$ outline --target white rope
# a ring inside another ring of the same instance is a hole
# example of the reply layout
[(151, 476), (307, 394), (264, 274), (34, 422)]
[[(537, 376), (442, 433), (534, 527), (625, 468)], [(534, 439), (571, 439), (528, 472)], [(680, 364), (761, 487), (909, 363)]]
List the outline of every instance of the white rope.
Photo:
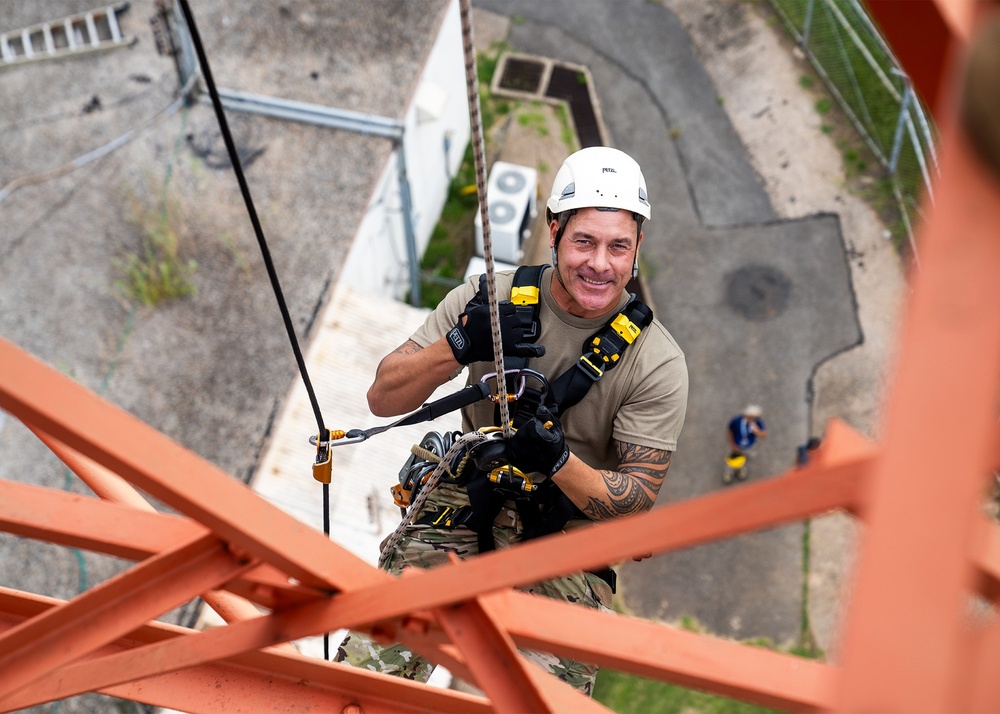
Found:
[[(475, 164), (476, 181), (482, 225), (488, 302), (490, 315), (497, 388), (496, 397), (499, 407), (502, 430), (491, 434), (502, 434), (504, 438), (509, 438), (513, 432), (510, 422), (499, 319), (499, 312), (495, 281), (495, 274), (486, 190), (486, 168), (477, 74), (469, 0), (459, 0), (466, 72), (467, 93), (470, 112), (471, 134)], [(478, 431), (474, 431), (459, 437), (437, 465), (425, 483), (420, 486), (418, 495), (409, 506), (400, 524), (384, 542), (377, 565), (382, 569), (394, 553), (405, 531), (420, 512), (427, 497), (437, 485), (443, 473), (459, 451), (492, 438)]]
[(482, 220), (484, 255), (486, 267), (488, 301), (490, 313), (497, 387), (497, 395), (501, 424), (506, 439), (513, 435), (510, 423), (499, 320), (499, 311), (496, 293), (494, 263), (487, 200), (485, 154), (478, 87), (478, 80), (469, 0), (460, 0), (460, 11), (463, 37), (468, 101), (470, 111), (471, 131), (480, 214)]

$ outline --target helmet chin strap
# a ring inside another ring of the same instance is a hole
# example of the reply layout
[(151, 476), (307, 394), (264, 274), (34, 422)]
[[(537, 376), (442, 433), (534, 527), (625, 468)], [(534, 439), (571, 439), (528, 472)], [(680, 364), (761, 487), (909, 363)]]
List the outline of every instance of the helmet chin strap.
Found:
[(637, 225), (636, 250), (634, 256), (634, 260), (632, 274), (632, 278), (633, 280), (637, 279), (639, 271), (638, 260), (638, 254), (639, 244), (641, 240), (643, 217), (637, 213), (633, 213), (633, 216), (636, 221)]
[(557, 249), (554, 245), (551, 251), (552, 265), (557, 278), (562, 287), (568, 292), (568, 289), (562, 277), (558, 262), (557, 253)]

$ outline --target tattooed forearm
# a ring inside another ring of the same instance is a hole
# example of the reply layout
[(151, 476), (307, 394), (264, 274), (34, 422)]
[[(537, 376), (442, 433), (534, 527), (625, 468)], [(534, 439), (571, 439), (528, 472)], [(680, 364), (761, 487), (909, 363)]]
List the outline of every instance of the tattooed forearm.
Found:
[(393, 354), (407, 355), (416, 353), (422, 349), (422, 347), (412, 340), (408, 340), (393, 351)]
[(604, 470), (600, 472), (606, 488), (606, 495), (601, 498), (591, 497), (583, 511), (591, 520), (600, 520), (644, 512), (652, 508), (669, 466), (671, 452), (617, 441), (619, 467), (617, 471)]

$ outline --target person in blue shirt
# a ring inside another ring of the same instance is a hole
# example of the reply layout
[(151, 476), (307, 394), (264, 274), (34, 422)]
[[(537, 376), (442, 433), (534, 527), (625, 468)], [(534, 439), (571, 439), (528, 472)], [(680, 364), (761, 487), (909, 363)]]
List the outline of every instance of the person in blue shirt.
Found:
[(765, 424), (762, 418), (762, 410), (760, 406), (751, 403), (744, 409), (742, 413), (733, 417), (730, 421), (727, 428), (727, 434), (730, 446), (731, 456), (744, 455), (760, 439), (765, 439), (767, 434)]

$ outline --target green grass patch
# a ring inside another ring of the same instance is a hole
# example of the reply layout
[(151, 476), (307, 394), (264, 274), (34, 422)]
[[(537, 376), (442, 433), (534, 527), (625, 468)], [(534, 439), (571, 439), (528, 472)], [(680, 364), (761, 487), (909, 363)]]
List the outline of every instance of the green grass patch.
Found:
[(517, 120), (520, 125), (532, 129), (540, 136), (544, 137), (549, 135), (546, 116), (542, 113), (528, 111), (517, 114)]
[[(858, 15), (856, 0), (833, 0), (811, 3), (800, 0), (768, 0), (790, 34), (811, 56), (811, 61), (822, 69), (823, 79), (833, 97), (834, 90), (843, 106), (843, 117), (835, 119), (836, 111), (829, 114), (817, 104), (816, 110), (828, 120), (823, 124), (846, 124), (848, 113), (861, 128), (852, 127), (848, 130), (822, 130), (826, 133), (844, 134), (848, 131), (862, 131), (876, 151), (866, 150), (867, 159), (863, 168), (852, 157), (845, 157), (845, 165), (849, 172), (865, 172), (874, 178), (876, 166), (884, 174), (892, 153), (900, 112), (900, 99), (907, 86), (897, 71), (894, 58), (886, 52), (879, 38), (871, 33), (867, 21)], [(900, 212), (905, 211), (912, 221), (917, 218), (919, 200), (924, 191), (924, 179), (919, 152), (925, 152), (906, 139), (901, 145), (892, 180), (898, 187), (899, 200), (894, 196), (895, 208), (890, 211), (879, 208), (883, 221), (892, 227), (893, 235), (905, 221), (900, 221)], [(842, 26), (841, 17), (846, 18), (851, 30)], [(920, 142), (926, 141), (921, 132)]]
[(181, 224), (178, 205), (164, 197), (162, 207), (151, 208), (143, 204), (134, 194), (130, 194), (131, 214), (128, 221), (139, 233), (139, 249), (112, 260), (120, 276), (114, 283), (116, 290), (129, 301), (154, 306), (165, 301), (181, 298), (195, 293), (194, 275), (197, 269), (196, 261), (184, 258), (181, 249), (178, 228)]
[(763, 714), (777, 711), (766, 708), (711, 694), (608, 670), (602, 670), (598, 673), (593, 698), (618, 714), (682, 713), (689, 714)]
[(580, 148), (578, 142), (578, 138), (571, 122), (569, 109), (566, 103), (561, 103), (556, 106), (556, 115), (559, 121), (561, 129), (561, 138), (569, 153), (573, 153)]
[[(593, 698), (618, 714), (647, 714), (653, 712), (695, 714), (767, 714), (780, 711), (727, 697), (612, 670), (602, 669), (598, 672)], [(778, 651), (805, 658), (817, 659), (823, 654), (814, 646), (799, 644), (789, 649), (776, 648), (768, 638), (756, 638), (742, 642), (747, 645)], [(686, 630), (700, 633), (704, 630), (694, 618), (682, 617), (678, 626)]]

